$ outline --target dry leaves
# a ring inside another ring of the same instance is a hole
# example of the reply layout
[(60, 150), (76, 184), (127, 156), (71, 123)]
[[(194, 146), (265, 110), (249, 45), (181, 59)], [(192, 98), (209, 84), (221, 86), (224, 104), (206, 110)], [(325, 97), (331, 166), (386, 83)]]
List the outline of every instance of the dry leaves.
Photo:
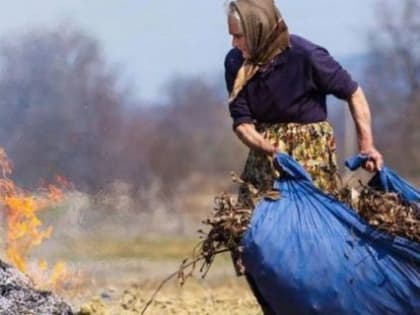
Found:
[(399, 194), (390, 192), (383, 192), (375, 190), (370, 187), (361, 184), (362, 190), (355, 194), (355, 190), (348, 187), (344, 187), (337, 192), (335, 196), (341, 201), (347, 204), (352, 208), (372, 226), (388, 233), (404, 237), (420, 243), (420, 210), (418, 205), (403, 200)]

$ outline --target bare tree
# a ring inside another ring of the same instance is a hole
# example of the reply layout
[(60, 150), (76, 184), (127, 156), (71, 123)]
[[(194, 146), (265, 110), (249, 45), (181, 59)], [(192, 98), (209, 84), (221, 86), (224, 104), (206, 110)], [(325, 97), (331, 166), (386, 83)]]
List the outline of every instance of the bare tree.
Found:
[(151, 170), (170, 186), (174, 187), (180, 180), (194, 173), (209, 174), (219, 174), (227, 179), (230, 170), (235, 169), (241, 164), (242, 147), (233, 134), (226, 104), (220, 90), (204, 79), (191, 77), (193, 78), (176, 78), (170, 81), (167, 86), (168, 104), (160, 109), (160, 118), (155, 126), (156, 130), (148, 147), (149, 163)]
[(15, 175), (28, 184), (33, 184), (42, 177), (50, 177), (60, 173), (69, 177), (82, 187), (92, 187), (113, 177), (114, 168), (109, 167), (119, 154), (118, 149), (115, 145), (120, 134), (121, 118), (123, 99), (116, 87), (116, 75), (105, 63), (96, 41), (71, 27), (64, 26), (56, 30), (43, 30), (33, 31), (21, 36), (9, 38), (2, 42), (0, 49), (1, 70), (0, 79), (0, 143), (7, 148), (15, 166)]

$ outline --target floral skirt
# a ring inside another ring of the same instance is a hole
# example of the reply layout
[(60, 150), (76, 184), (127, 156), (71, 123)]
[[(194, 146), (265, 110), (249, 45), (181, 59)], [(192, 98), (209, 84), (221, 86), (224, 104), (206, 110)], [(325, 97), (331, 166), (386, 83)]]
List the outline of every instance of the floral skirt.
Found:
[[(306, 124), (290, 123), (268, 124), (260, 124), (256, 127), (259, 132), (282, 152), (287, 153), (300, 163), (311, 176), (315, 185), (326, 193), (333, 193), (337, 188), (339, 184), (336, 160), (336, 149), (334, 135), (332, 127), (329, 122), (323, 122)], [(272, 157), (255, 150), (250, 150), (241, 178), (245, 183), (240, 186), (238, 201), (245, 206), (252, 208), (254, 204), (251, 198), (251, 194), (248, 183), (252, 184), (261, 193), (271, 190), (275, 179), (281, 176), (281, 171), (274, 167)]]

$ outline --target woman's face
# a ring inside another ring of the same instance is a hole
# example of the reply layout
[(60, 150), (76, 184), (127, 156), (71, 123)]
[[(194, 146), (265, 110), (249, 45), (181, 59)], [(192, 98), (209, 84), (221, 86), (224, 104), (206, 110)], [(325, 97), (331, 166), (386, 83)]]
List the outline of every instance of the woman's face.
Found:
[(238, 19), (231, 15), (229, 15), (228, 20), (229, 32), (232, 37), (232, 46), (238, 49), (242, 52), (244, 59), (248, 59), (250, 56), (248, 47), (246, 39), (244, 35), (240, 21)]

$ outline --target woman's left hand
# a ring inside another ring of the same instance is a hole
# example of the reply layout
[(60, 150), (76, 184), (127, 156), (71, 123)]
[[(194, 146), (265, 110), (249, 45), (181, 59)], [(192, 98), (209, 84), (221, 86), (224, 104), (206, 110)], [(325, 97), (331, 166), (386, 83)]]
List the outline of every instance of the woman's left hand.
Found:
[(363, 166), (366, 170), (372, 172), (376, 171), (380, 171), (382, 169), (384, 162), (382, 154), (381, 154), (376, 148), (373, 147), (369, 148), (360, 150), (360, 154), (364, 155), (369, 157), (369, 159)]

